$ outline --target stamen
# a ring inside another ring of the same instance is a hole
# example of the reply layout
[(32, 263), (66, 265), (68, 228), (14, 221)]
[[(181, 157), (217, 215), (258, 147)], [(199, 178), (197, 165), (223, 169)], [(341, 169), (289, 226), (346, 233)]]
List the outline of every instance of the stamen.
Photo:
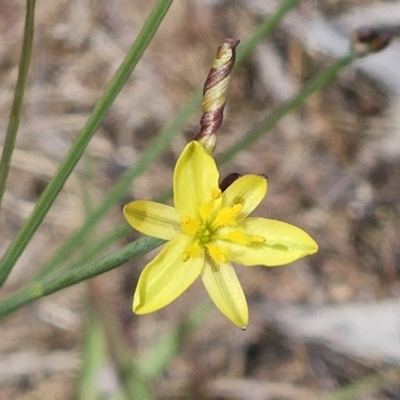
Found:
[(182, 258), (183, 262), (185, 262), (189, 260), (190, 258), (190, 253), (188, 251), (184, 251), (182, 254)]
[(194, 258), (199, 256), (200, 254), (200, 245), (198, 241), (197, 240), (190, 245), (186, 247), (182, 254), (182, 258), (184, 262), (191, 258)]
[(221, 190), (217, 187), (216, 187), (211, 190), (211, 200), (200, 207), (200, 215), (202, 219), (203, 222), (206, 222), (210, 217), (212, 213), (215, 206), (215, 201), (219, 199), (222, 195), (222, 194)]
[(243, 205), (239, 203), (235, 204), (234, 204), (232, 208), (233, 208), (234, 211), (238, 214), (242, 211), (243, 207)]
[(212, 229), (216, 229), (221, 226), (223, 226), (235, 224), (237, 215), (243, 207), (239, 204), (237, 204), (232, 207), (225, 207), (220, 210), (218, 214), (214, 220), (212, 224)]
[(258, 236), (252, 236), (251, 238), (251, 242), (256, 243), (265, 243), (266, 239), (264, 237)]
[(185, 216), (182, 220), (182, 231), (186, 234), (191, 236), (195, 235), (198, 229), (198, 221), (194, 219), (187, 216)]
[(218, 246), (212, 243), (210, 243), (205, 245), (211, 258), (217, 263), (226, 263), (228, 262), (228, 258), (224, 251)]
[(220, 235), (214, 235), (214, 239), (217, 240), (225, 240), (241, 245), (248, 245), (252, 243), (256, 244), (265, 243), (266, 239), (264, 237), (258, 236), (251, 236), (247, 235), (241, 231), (239, 230), (234, 230), (227, 233)]
[(220, 234), (217, 238), (221, 240), (226, 240), (236, 244), (243, 245), (247, 245), (251, 243), (252, 239), (252, 238), (247, 235), (239, 230), (235, 230), (225, 234), (221, 235)]
[(209, 217), (213, 208), (214, 203), (214, 199), (201, 206), (199, 212), (200, 212), (200, 216), (203, 222), (207, 221), (207, 220)]
[(222, 193), (221, 189), (216, 187), (212, 189), (211, 194), (212, 198), (215, 200), (216, 200), (221, 197)]

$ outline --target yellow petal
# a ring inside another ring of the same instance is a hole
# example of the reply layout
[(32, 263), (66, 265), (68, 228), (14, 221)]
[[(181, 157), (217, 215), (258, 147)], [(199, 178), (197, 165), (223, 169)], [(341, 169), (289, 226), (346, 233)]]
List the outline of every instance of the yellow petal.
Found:
[(158, 203), (147, 201), (135, 201), (126, 205), (123, 210), (124, 216), (132, 227), (141, 232), (147, 235), (167, 240), (175, 239), (181, 232), (181, 224), (180, 219), (175, 209), (170, 206)]
[(223, 194), (223, 206), (232, 206), (236, 204), (241, 204), (243, 207), (237, 218), (241, 218), (245, 217), (257, 207), (265, 196), (267, 189), (267, 181), (264, 177), (256, 175), (245, 175), (235, 181), (227, 188)]
[(213, 190), (218, 187), (219, 174), (214, 160), (197, 141), (192, 141), (186, 146), (177, 162), (174, 173), (174, 202), (177, 212), (182, 218), (188, 216), (194, 218), (198, 217), (197, 213), (200, 207), (211, 201)]
[(210, 263), (206, 260), (205, 266), (202, 272), (202, 280), (211, 298), (219, 310), (231, 321), (240, 328), (245, 329), (248, 324), (248, 309), (246, 299), (239, 281), (231, 263), (219, 264), (217, 267), (214, 263)]
[(155, 311), (169, 304), (182, 294), (194, 281), (200, 274), (204, 264), (204, 248), (202, 254), (198, 257), (190, 259), (184, 263), (182, 255), (184, 248), (189, 244), (188, 239), (184, 236), (180, 236), (164, 246), (160, 253), (147, 265), (140, 276), (139, 281), (134, 296), (133, 307), (133, 311), (138, 314), (143, 314)]
[[(260, 218), (248, 218), (241, 222), (239, 226), (246, 235), (256, 239), (249, 244), (245, 245), (230, 243), (218, 243), (221, 247), (225, 247), (230, 261), (236, 262), (245, 265), (254, 265), (277, 266), (286, 264), (308, 255), (315, 253), (318, 249), (318, 245), (306, 232), (295, 226), (284, 222)], [(265, 238), (265, 242), (261, 242), (261, 238)]]

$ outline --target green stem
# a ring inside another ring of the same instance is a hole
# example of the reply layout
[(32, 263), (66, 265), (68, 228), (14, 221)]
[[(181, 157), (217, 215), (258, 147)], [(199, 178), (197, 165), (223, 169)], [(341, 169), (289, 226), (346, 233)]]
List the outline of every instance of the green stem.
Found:
[[(164, 128), (160, 132), (143, 153), (137, 163), (121, 177), (111, 190), (100, 206), (88, 217), (82, 227), (61, 245), (54, 257), (47, 262), (35, 278), (40, 279), (45, 276), (59, 265), (62, 261), (67, 259), (69, 255), (81, 245), (94, 227), (100, 222), (114, 204), (122, 198), (134, 180), (147, 170), (147, 169), (162, 153), (169, 145), (173, 137), (182, 130), (184, 125), (191, 115), (192, 115), (198, 110), (201, 99), (202, 87), (199, 87), (186, 104), (171, 122)], [(239, 48), (237, 53), (236, 66), (242, 65), (246, 58), (262, 40), (266, 36), (275, 28), (288, 11), (297, 4), (300, 0), (286, 0), (281, 5), (276, 12), (264, 20), (255, 30), (250, 36)]]
[(15, 311), (24, 305), (52, 293), (103, 273), (115, 268), (129, 261), (137, 258), (147, 253), (162, 244), (163, 240), (148, 237), (144, 237), (118, 250), (111, 253), (98, 261), (82, 266), (60, 271), (48, 276), (40, 282), (35, 281), (28, 284), (26, 287), (4, 299), (0, 303), (0, 319)]
[(92, 284), (91, 291), (91, 303), (98, 321), (105, 337), (107, 352), (117, 374), (120, 385), (121, 394), (127, 399), (155, 400), (151, 393), (149, 383), (146, 377), (143, 375), (134, 361), (130, 346), (124, 333), (118, 317), (113, 309), (109, 305), (104, 298), (100, 297), (101, 293), (94, 289)]
[[(109, 247), (117, 241), (129, 234), (132, 230), (131, 226), (126, 223), (121, 223), (111, 231), (103, 236), (99, 239), (93, 241), (85, 242), (84, 251), (66, 260), (58, 265), (57, 271), (64, 269), (72, 269), (77, 266), (80, 268), (80, 266), (92, 261), (97, 260), (103, 256), (105, 252), (109, 251)], [(38, 274), (34, 279), (39, 281), (52, 272), (48, 270), (46, 275)]]
[(19, 257), (26, 247), (38, 227), (44, 218), (70, 174), (80, 159), (84, 151), (99, 125), (102, 119), (110, 107), (132, 72), (155, 33), (171, 4), (173, 0), (159, 0), (149, 16), (134, 43), (129, 50), (121, 65), (110, 83), (99, 100), (87, 122), (79, 134), (76, 140), (60, 165), (56, 173), (50, 182), (37, 203), (35, 208), (15, 239), (7, 250), (0, 263), (0, 285), (3, 284)]
[(24, 95), (27, 79), (31, 58), (34, 33), (35, 4), (36, 0), (27, 0), (27, 5), (22, 50), (17, 81), (8, 126), (0, 163), (0, 210), (4, 194), (12, 156), (15, 146), (17, 133), (19, 126), (20, 118), (22, 110)]
[(76, 393), (74, 397), (78, 400), (94, 400), (99, 399), (98, 377), (101, 373), (101, 370), (107, 362), (106, 351), (106, 341), (104, 333), (101, 328), (100, 323), (96, 317), (92, 309), (89, 306), (84, 317), (84, 334), (82, 348), (82, 360), (81, 367), (77, 384)]

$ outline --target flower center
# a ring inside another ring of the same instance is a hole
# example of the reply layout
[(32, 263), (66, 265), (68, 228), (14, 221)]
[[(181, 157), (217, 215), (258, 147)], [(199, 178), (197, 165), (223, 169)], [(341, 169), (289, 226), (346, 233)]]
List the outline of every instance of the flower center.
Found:
[(211, 192), (211, 200), (199, 207), (197, 218), (188, 217), (184, 217), (182, 221), (182, 229), (185, 234), (193, 237), (193, 242), (184, 250), (183, 259), (185, 261), (200, 254), (200, 247), (204, 247), (208, 255), (217, 263), (226, 263), (228, 260), (225, 250), (216, 244), (217, 239), (231, 240), (236, 238), (235, 235), (227, 236), (223, 236), (219, 235), (220, 228), (229, 227), (235, 227), (237, 218), (243, 207), (239, 204), (221, 207), (220, 202), (220, 198), (222, 194), (220, 189), (214, 188)]

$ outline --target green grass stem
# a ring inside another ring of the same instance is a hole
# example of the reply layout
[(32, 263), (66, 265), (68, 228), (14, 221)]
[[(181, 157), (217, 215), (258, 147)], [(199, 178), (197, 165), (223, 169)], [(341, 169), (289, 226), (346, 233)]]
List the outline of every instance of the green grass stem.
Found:
[(159, 0), (148, 17), (143, 26), (134, 43), (129, 50), (125, 58), (113, 78), (96, 105), (91, 115), (67, 154), (61, 163), (56, 173), (46, 188), (36, 205), (32, 213), (4, 255), (0, 263), (0, 286), (4, 283), (16, 262), (28, 244), (36, 230), (44, 218), (74, 168), (80, 159), (89, 142), (96, 131), (102, 119), (109, 109), (140, 59), (143, 53), (151, 40), (172, 3), (172, 0)]
[(107, 362), (106, 353), (106, 342), (104, 333), (91, 308), (87, 308), (84, 323), (85, 327), (84, 332), (84, 336), (82, 350), (82, 361), (75, 398), (78, 400), (98, 400), (100, 395), (98, 386), (102, 370)]
[(111, 270), (145, 254), (162, 244), (163, 240), (147, 237), (143, 237), (131, 243), (124, 247), (105, 256), (100, 260), (90, 263), (86, 265), (76, 266), (72, 269), (57, 271), (40, 281), (34, 281), (27, 284), (24, 288), (0, 301), (0, 319), (15, 311), (24, 305), (62, 289)]
[(16, 86), (14, 93), (14, 97), (10, 115), (4, 144), (0, 162), (0, 211), (4, 194), (12, 156), (15, 146), (23, 104), (24, 95), (31, 58), (34, 33), (35, 5), (36, 0), (27, 0), (22, 50)]

